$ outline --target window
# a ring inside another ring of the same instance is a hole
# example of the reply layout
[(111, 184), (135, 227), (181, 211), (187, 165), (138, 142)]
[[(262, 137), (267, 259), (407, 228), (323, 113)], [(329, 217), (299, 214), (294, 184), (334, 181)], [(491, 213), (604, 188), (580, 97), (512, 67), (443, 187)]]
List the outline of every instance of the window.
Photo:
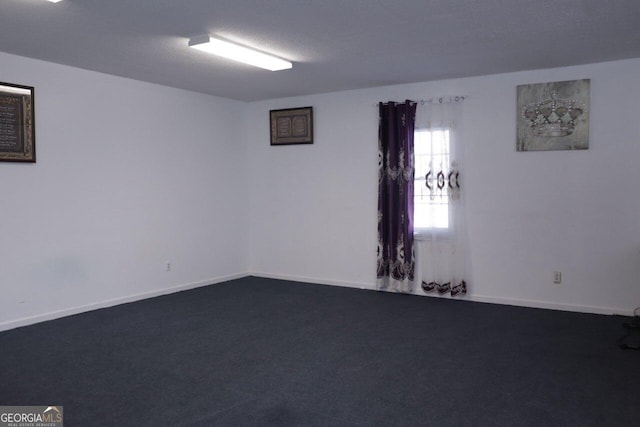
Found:
[(450, 131), (446, 128), (432, 128), (430, 129), (417, 129), (414, 134), (415, 179), (414, 184), (414, 234), (419, 235), (423, 232), (444, 231), (449, 228), (449, 180), (448, 172), (450, 161)]

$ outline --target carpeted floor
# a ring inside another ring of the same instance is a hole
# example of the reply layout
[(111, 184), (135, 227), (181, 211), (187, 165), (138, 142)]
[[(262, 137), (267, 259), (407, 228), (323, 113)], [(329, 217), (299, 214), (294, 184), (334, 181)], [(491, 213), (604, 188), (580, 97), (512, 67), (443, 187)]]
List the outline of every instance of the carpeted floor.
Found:
[(212, 286), (87, 313), (0, 333), (0, 405), (64, 405), (65, 426), (530, 426), (640, 426), (640, 351), (618, 349), (615, 341), (624, 333), (622, 317), (571, 313), (383, 293), (250, 277)]

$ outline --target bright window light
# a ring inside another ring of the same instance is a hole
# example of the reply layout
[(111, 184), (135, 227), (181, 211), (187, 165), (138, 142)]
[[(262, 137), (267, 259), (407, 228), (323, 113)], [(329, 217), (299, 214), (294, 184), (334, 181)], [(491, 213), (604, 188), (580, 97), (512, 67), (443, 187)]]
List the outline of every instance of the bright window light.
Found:
[(288, 61), (242, 46), (223, 40), (208, 36), (202, 36), (190, 39), (189, 46), (196, 49), (219, 56), (229, 59), (272, 71), (284, 70), (292, 68), (292, 63)]
[[(447, 184), (440, 188), (436, 177), (439, 171), (444, 171), (446, 177), (450, 162), (450, 138), (448, 129), (419, 129), (414, 132), (414, 149), (415, 169), (414, 192), (414, 228), (418, 233), (432, 229), (438, 229), (445, 230), (449, 228), (449, 190)], [(426, 174), (431, 171), (431, 182), (427, 182)], [(433, 190), (429, 190), (428, 184)]]

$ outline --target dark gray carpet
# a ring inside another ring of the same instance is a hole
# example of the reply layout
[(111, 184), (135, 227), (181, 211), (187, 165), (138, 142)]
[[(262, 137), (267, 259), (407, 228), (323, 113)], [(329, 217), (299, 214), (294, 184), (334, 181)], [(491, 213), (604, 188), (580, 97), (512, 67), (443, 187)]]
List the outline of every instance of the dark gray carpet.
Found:
[(581, 314), (418, 297), (264, 279), (251, 277), (30, 326), (0, 333), (0, 405), (64, 405), (65, 426), (532, 426), (640, 426), (640, 351), (618, 349), (615, 341), (624, 333), (622, 317)]

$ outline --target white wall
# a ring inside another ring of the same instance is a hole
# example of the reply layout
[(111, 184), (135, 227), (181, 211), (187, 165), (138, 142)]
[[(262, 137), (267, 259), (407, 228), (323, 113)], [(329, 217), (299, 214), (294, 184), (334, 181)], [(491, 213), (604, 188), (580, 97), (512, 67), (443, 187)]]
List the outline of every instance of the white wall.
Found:
[[(592, 312), (630, 314), (640, 301), (640, 107), (640, 59), (608, 63), (350, 91), (252, 103), (247, 110), (249, 160), (250, 270), (258, 275), (367, 288), (375, 288), (377, 109), (373, 105), (379, 101), (429, 98), (438, 95), (468, 95), (464, 105), (467, 207), (472, 270), (468, 299), (482, 301)], [(515, 152), (516, 85), (576, 79), (591, 78), (590, 146), (588, 151)], [(270, 148), (268, 118), (269, 109), (309, 106), (314, 106), (315, 144)], [(552, 284), (552, 271), (562, 271), (563, 284)]]
[[(434, 95), (459, 94), (470, 96), (465, 102), (466, 180), (472, 272), (468, 299), (593, 312), (629, 314), (640, 302), (640, 131), (640, 82), (640, 60), (636, 60), (324, 94), (247, 104), (0, 53), (0, 81), (35, 86), (37, 164), (0, 163), (0, 330), (81, 311), (242, 276), (246, 273), (371, 289), (375, 284), (377, 101), (429, 98)], [(591, 78), (591, 137), (588, 151), (517, 153), (515, 149), (515, 89), (518, 84), (577, 79)], [(312, 145), (269, 147), (269, 109), (313, 105), (316, 142)], [(554, 269), (564, 273), (561, 286), (551, 284)], [(172, 271), (165, 272), (166, 261), (172, 262)]]
[[(246, 140), (242, 127), (245, 104), (237, 102), (0, 53), (0, 81), (35, 86), (36, 164), (0, 163), (0, 330), (80, 311), (222, 280), (247, 274)], [(172, 262), (172, 271), (165, 272), (166, 261)]]

